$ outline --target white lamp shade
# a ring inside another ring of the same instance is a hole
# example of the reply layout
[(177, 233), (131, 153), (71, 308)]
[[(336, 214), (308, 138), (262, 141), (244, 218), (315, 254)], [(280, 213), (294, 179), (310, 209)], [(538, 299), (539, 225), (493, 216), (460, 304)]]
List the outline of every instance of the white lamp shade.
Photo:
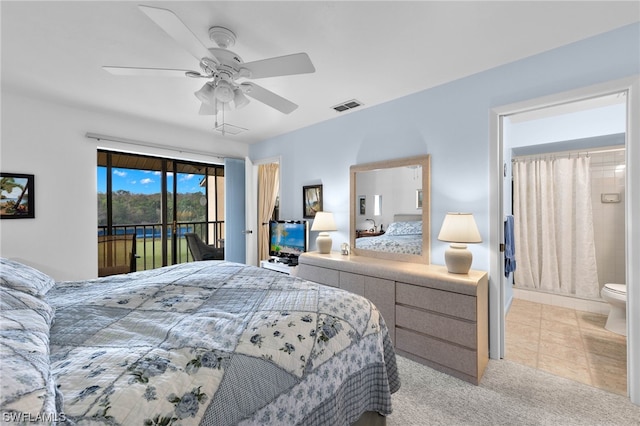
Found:
[(236, 109), (240, 109), (247, 105), (249, 102), (249, 100), (244, 94), (240, 88), (236, 88), (234, 91), (234, 104)]
[(328, 232), (329, 231), (336, 231), (337, 229), (334, 218), (332, 213), (328, 212), (317, 212), (314, 218), (313, 224), (311, 228), (312, 231), (321, 231), (316, 239), (316, 243), (319, 253), (323, 254), (327, 254), (331, 252), (332, 244), (332, 240)]
[(334, 218), (333, 214), (330, 212), (325, 212), (321, 211), (316, 213), (311, 229), (311, 231), (336, 231), (337, 229)]
[(199, 115), (216, 115), (223, 110), (228, 112), (230, 109), (230, 104), (224, 104), (217, 102), (215, 102), (212, 104), (202, 102), (199, 111)]
[(447, 213), (443, 222), (438, 239), (442, 241), (451, 242), (450, 246), (445, 252), (445, 263), (450, 273), (467, 274), (472, 264), (472, 254), (467, 248), (466, 243), (478, 243), (482, 241), (474, 219), (472, 213)]
[(202, 102), (206, 104), (212, 105), (213, 103), (214, 89), (213, 85), (208, 82), (203, 85), (204, 86), (193, 94)]
[(234, 98), (234, 88), (230, 83), (225, 80), (220, 80), (214, 90), (214, 95), (217, 100), (222, 103), (226, 103), (231, 102)]
[(199, 111), (199, 115), (217, 115), (218, 112), (216, 107), (213, 104), (202, 102)]
[(443, 241), (457, 243), (478, 243), (482, 242), (476, 223), (471, 213), (447, 213), (443, 222), (440, 232), (438, 236), (438, 240)]

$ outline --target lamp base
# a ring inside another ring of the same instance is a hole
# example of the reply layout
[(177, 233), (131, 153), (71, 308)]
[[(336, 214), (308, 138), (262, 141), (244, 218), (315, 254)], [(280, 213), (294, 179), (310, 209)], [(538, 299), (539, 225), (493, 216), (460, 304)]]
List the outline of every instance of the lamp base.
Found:
[(317, 238), (316, 237), (316, 242), (317, 248), (320, 254), (327, 254), (331, 252), (332, 244), (332, 240), (328, 232), (320, 232)]
[(470, 269), (472, 262), (472, 253), (467, 248), (467, 244), (456, 244), (452, 243), (445, 251), (445, 263), (449, 273), (463, 274), (467, 274)]

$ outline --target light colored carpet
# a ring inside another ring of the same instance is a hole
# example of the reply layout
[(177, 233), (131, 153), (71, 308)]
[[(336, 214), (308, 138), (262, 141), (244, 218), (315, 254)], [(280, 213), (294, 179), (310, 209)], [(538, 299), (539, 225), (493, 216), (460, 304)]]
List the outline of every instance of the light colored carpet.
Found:
[(392, 396), (393, 412), (387, 419), (387, 426), (430, 425), (588, 425), (614, 425), (619, 426), (640, 425), (640, 407), (634, 405), (625, 397), (618, 395), (506, 360), (490, 360), (480, 385), (475, 386), (402, 357), (398, 356), (397, 361), (400, 372), (401, 389)]

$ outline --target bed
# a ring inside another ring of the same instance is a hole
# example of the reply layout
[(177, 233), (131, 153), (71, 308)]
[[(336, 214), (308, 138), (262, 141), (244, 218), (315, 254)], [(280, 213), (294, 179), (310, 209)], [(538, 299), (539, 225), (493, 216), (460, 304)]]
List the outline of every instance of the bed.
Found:
[(384, 234), (372, 237), (361, 237), (355, 239), (355, 247), (360, 249), (402, 254), (421, 255), (423, 242), (422, 233), (422, 217), (419, 215), (394, 215), (394, 221), (387, 228)]
[(391, 395), (400, 385), (393, 349), (384, 320), (370, 301), (352, 293), (264, 269), (225, 261), (195, 262), (85, 281), (57, 283), (37, 270), (10, 260), (1, 259), (2, 317), (1, 412), (17, 420), (53, 419), (74, 424), (167, 425), (217, 425), (254, 424), (347, 425), (372, 412), (391, 414)]

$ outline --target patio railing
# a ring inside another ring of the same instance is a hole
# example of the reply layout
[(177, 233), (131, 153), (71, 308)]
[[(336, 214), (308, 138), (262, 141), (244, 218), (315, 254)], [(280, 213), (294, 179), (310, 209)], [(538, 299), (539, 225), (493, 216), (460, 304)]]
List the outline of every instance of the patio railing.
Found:
[[(136, 234), (136, 271), (157, 268), (163, 266), (162, 251), (162, 224), (132, 224), (130, 225), (115, 225), (111, 227), (111, 233), (116, 235), (127, 234)], [(224, 221), (216, 221), (206, 222), (176, 222), (176, 235), (178, 236), (176, 244), (176, 263), (182, 263), (194, 261), (188, 249), (187, 242), (183, 234), (191, 232), (198, 234), (208, 244), (218, 247), (224, 247)], [(166, 230), (167, 258), (167, 263), (171, 264), (173, 246), (170, 241), (173, 233), (171, 225)], [(108, 231), (106, 226), (98, 226), (98, 235), (106, 235)]]

